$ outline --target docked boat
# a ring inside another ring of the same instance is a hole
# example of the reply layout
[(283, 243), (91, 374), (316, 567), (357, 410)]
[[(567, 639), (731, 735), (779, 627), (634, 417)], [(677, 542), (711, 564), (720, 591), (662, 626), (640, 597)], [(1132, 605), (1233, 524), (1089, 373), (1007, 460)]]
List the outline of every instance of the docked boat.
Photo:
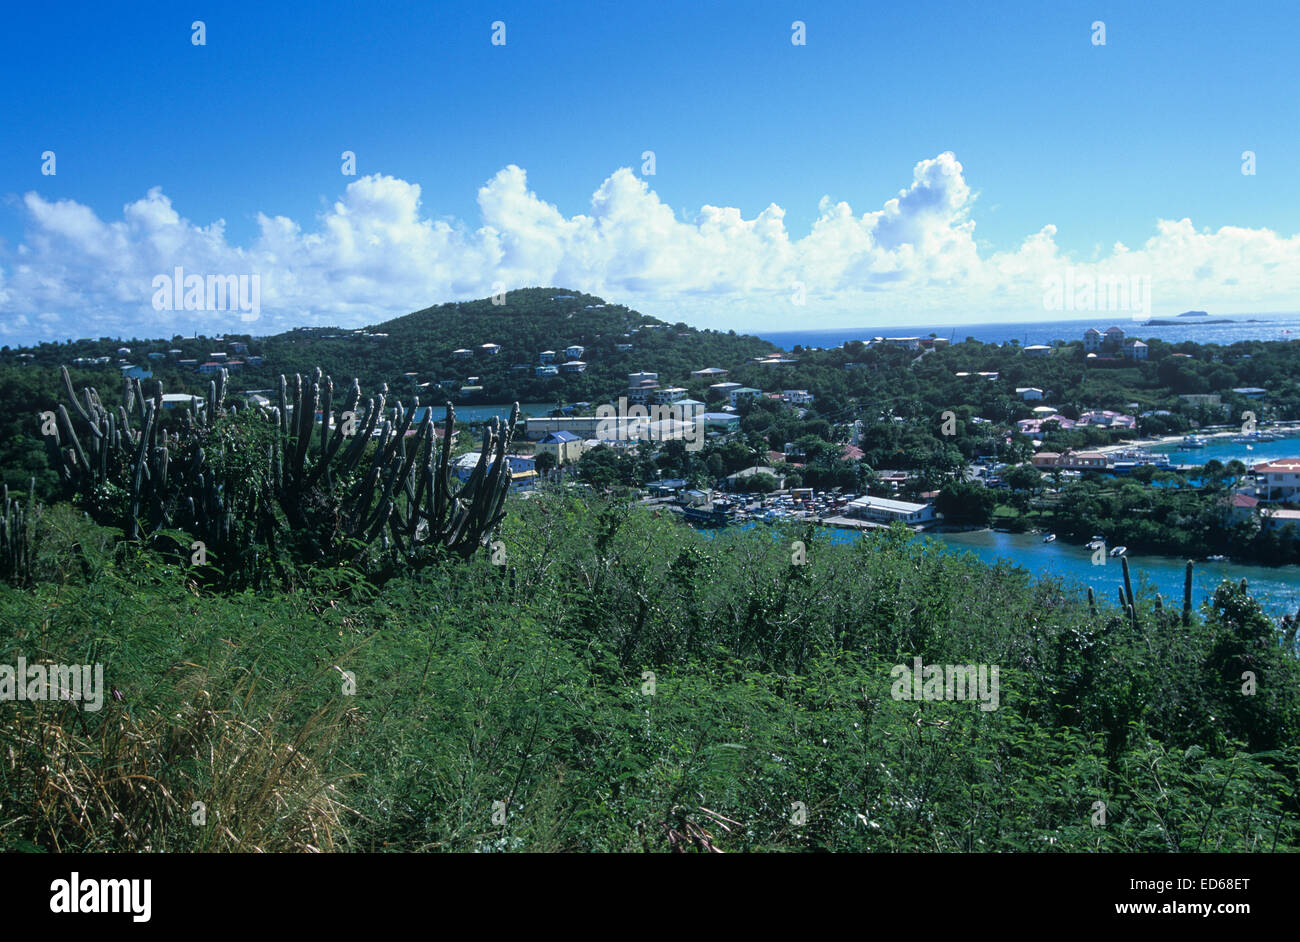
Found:
[(1227, 557), (1224, 555), (1212, 555), (1207, 557), (1207, 561), (1218, 562), (1222, 562), (1227, 560)]
[(1208, 445), (1208, 441), (1203, 437), (1193, 434), (1183, 436), (1182, 445), (1185, 448), (1203, 448)]
[(1119, 557), (1124, 555), (1127, 551), (1127, 546), (1119, 546), (1112, 549), (1109, 553), (1109, 557)]
[(1045, 535), (1042, 542), (1045, 543), (1049, 543), (1053, 542), (1057, 539), (1056, 534), (1050, 533)]
[(711, 507), (686, 507), (683, 512), (683, 517), (686, 522), (699, 526), (710, 527), (725, 527), (735, 518), (729, 507), (717, 508)]

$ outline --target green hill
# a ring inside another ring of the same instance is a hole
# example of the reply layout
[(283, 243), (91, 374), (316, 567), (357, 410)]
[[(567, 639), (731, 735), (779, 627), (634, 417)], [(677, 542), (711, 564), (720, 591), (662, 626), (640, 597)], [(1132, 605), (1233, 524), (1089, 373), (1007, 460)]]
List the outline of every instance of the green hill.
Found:
[[(145, 340), (107, 337), (0, 350), (0, 366), (31, 366), (53, 377), (59, 366), (69, 365), (76, 385), (95, 384), (102, 391), (119, 386), (114, 376), (119, 360), (149, 368), (168, 392), (205, 393), (210, 379), (178, 361), (208, 362), (215, 351), (243, 364), (230, 378), (233, 390), (274, 388), (280, 374), (308, 373), (318, 365), (337, 380), (358, 377), (367, 391), (386, 381), (396, 396), (418, 395), (423, 401), (436, 403), (577, 402), (616, 397), (626, 386), (628, 372), (660, 372), (666, 379), (684, 384), (690, 371), (710, 366), (729, 368), (777, 348), (758, 338), (667, 323), (602, 298), (561, 288), (530, 288), (507, 292), (501, 305), (487, 299), (438, 305), (364, 328), (304, 327), (265, 337), (232, 334)], [(536, 377), (541, 351), (555, 350), (555, 365), (570, 360), (564, 349), (581, 345), (585, 373)], [(486, 353), (483, 344), (498, 344), (498, 354)], [(481, 392), (461, 392), (463, 386), (482, 386)], [(473, 351), (465, 358), (452, 355), (458, 349)], [(98, 365), (78, 361), (108, 358)]]
[[(359, 376), (366, 389), (383, 380), (396, 392), (409, 390), (413, 374), (423, 400), (473, 403), (587, 401), (615, 396), (626, 387), (626, 374), (638, 371), (658, 372), (675, 382), (685, 382), (690, 371), (710, 366), (728, 367), (776, 348), (757, 338), (670, 324), (598, 297), (557, 288), (532, 288), (509, 292), (501, 305), (487, 299), (438, 305), (357, 331), (304, 327), (254, 343), (267, 358), (262, 371), (272, 376), (318, 365), (335, 376)], [(542, 351), (553, 351), (556, 366), (574, 358), (565, 355), (566, 347), (582, 346), (583, 373), (536, 377)], [(499, 344), (499, 352), (491, 355), (482, 347), (486, 344)], [(459, 393), (465, 385), (483, 387), (481, 392)], [(456, 350), (470, 351), (468, 356), (454, 356)]]

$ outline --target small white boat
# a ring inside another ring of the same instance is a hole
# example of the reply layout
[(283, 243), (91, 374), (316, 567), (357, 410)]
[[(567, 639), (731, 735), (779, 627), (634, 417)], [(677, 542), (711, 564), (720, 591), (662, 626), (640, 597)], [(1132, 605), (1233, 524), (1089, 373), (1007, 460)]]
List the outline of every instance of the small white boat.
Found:
[(1212, 555), (1206, 558), (1208, 561), (1219, 562), (1227, 561), (1227, 557), (1223, 555)]
[(1119, 557), (1124, 555), (1127, 551), (1127, 546), (1119, 546), (1114, 548), (1110, 551), (1109, 556), (1114, 557)]
[(1051, 543), (1057, 539), (1056, 535), (1053, 533), (1048, 533), (1043, 539), (1042, 543)]

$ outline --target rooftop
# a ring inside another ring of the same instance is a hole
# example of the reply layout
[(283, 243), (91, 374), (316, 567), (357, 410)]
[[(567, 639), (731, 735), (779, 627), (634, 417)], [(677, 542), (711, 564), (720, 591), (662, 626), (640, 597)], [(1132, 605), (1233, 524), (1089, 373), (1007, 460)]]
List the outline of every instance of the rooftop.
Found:
[(1300, 458), (1283, 458), (1255, 465), (1253, 469), (1254, 473), (1277, 473), (1300, 474)]
[(864, 508), (869, 507), (894, 512), (912, 514), (923, 510), (929, 505), (872, 496), (863, 496), (849, 503), (851, 507)]

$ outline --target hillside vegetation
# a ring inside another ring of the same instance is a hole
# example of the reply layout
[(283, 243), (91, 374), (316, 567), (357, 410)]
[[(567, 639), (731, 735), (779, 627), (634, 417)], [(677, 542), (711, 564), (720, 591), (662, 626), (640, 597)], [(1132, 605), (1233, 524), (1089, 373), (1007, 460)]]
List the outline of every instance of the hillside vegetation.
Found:
[[(379, 592), (346, 566), (309, 571), (297, 592), (207, 592), (183, 566), (125, 544), (61, 506), (44, 515), (35, 589), (0, 589), (0, 661), (102, 662), (112, 695), (98, 714), (57, 702), (0, 704), (0, 848), (58, 850), (410, 850), (1267, 851), (1299, 848), (1297, 662), (1243, 586), (1226, 585), (1189, 622), (1141, 597), (1133, 619), (1013, 568), (988, 568), (887, 531), (836, 546), (807, 531), (730, 532), (710, 540), (650, 511), (544, 493), (527, 501), (512, 499), (501, 533), (505, 566), (485, 554), (390, 581)], [(988, 712), (972, 702), (912, 702), (892, 698), (890, 668), (919, 656), (928, 664), (999, 664), (1000, 706)], [(792, 565), (793, 540), (806, 542), (806, 564)], [(1257, 693), (1242, 693), (1245, 670), (1257, 677)]]

